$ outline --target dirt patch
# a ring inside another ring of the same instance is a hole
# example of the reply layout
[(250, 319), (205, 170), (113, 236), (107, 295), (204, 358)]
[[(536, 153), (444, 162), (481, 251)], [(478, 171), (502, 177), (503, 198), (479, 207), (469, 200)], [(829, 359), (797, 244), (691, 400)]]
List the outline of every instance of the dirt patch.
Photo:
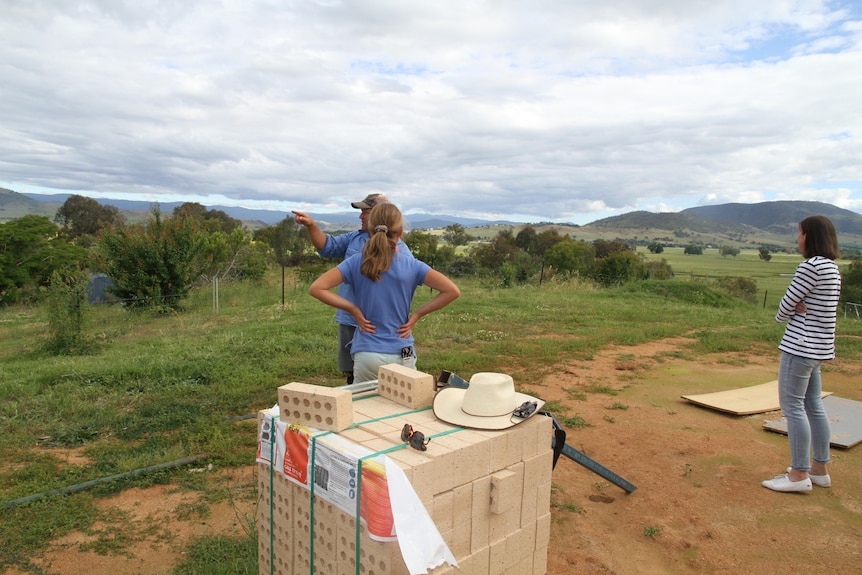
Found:
[[(613, 347), (597, 351), (593, 359), (562, 364), (529, 391), (562, 407), (562, 415), (577, 426), (568, 428), (567, 443), (638, 487), (630, 494), (572, 460), (561, 458), (553, 472), (552, 527), (548, 574), (684, 575), (701, 573), (767, 575), (786, 570), (808, 573), (856, 573), (862, 557), (862, 448), (833, 449), (831, 471), (834, 487), (805, 494), (777, 494), (762, 487), (759, 482), (783, 471), (789, 460), (786, 437), (762, 429), (763, 420), (780, 418), (780, 412), (740, 417), (698, 407), (679, 398), (683, 394), (704, 393), (763, 383), (776, 378), (778, 354), (692, 357), (685, 347), (686, 339), (673, 339), (636, 346)], [(206, 514), (196, 515), (201, 503), (199, 494), (163, 486), (145, 490), (131, 489), (101, 501), (103, 508), (123, 515), (139, 535), (106, 555), (94, 550), (94, 542), (111, 538), (97, 528), (55, 541), (36, 562), (49, 575), (164, 574), (182, 558), (182, 550), (191, 538), (206, 534), (242, 535), (246, 518), (254, 515), (254, 498), (209, 504)], [(841, 397), (862, 401), (862, 364), (838, 361), (824, 368), (824, 388)], [(254, 466), (225, 472), (226, 482), (254, 487)]]

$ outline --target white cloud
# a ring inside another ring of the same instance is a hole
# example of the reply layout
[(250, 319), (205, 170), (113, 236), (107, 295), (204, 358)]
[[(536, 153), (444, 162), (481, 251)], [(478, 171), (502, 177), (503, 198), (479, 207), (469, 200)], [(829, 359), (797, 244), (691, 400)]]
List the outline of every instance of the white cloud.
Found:
[(679, 209), (705, 203), (832, 197), (857, 211), (862, 201), (862, 113), (860, 26), (862, 14), (854, 4), (816, 0), (565, 2), (561, 0), (421, 3), (386, 0), (265, 2), (261, 1), (6, 1), (0, 27), (0, 184), (22, 192), (35, 188), (194, 201), (315, 210), (348, 209), (349, 202), (371, 191), (383, 191), (406, 210), (584, 222), (637, 209)]

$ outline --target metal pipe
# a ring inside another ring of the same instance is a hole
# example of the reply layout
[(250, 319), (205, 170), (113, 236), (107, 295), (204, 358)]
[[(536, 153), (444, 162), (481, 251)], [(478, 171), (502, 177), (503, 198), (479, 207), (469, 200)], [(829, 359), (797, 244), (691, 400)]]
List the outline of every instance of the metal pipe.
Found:
[(92, 480), (70, 486), (32, 495), (5, 503), (5, 508), (9, 509), (15, 507), (55, 495), (66, 495), (79, 492), (94, 486), (115, 481), (139, 476), (150, 472), (177, 467), (194, 463), (207, 458), (209, 454), (201, 454), (173, 461), (137, 469), (131, 471)]

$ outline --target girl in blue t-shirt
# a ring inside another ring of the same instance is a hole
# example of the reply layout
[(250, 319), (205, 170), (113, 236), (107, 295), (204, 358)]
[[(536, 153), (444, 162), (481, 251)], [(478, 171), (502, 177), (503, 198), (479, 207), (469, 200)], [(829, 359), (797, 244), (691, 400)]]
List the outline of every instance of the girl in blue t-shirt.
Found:
[[(354, 363), (354, 382), (377, 380), (378, 366), (396, 362), (415, 369), (416, 357), (412, 332), (415, 325), (422, 317), (447, 305), (460, 296), (460, 290), (450, 279), (408, 253), (399, 250), (397, 245), (403, 233), (403, 216), (395, 205), (388, 203), (375, 205), (369, 216), (370, 237), (363, 248), (362, 253), (351, 256), (313, 282), (309, 289), (309, 294), (327, 304), (350, 313), (356, 319), (357, 327), (351, 346)], [(410, 309), (416, 288), (422, 284), (438, 291), (436, 295), (411, 313)], [(343, 283), (352, 285), (355, 304), (329, 290)]]

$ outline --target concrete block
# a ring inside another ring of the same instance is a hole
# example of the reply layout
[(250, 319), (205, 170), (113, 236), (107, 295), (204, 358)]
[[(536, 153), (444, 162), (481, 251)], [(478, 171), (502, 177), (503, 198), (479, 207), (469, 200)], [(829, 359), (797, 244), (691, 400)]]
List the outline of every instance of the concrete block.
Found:
[(278, 401), (281, 420), (325, 430), (339, 432), (353, 424), (353, 401), (351, 391), (295, 382), (278, 387)]
[(388, 364), (380, 367), (378, 371), (378, 385), (377, 392), (382, 396), (411, 409), (417, 409), (431, 406), (435, 391), (435, 381), (432, 375), (397, 364)]

